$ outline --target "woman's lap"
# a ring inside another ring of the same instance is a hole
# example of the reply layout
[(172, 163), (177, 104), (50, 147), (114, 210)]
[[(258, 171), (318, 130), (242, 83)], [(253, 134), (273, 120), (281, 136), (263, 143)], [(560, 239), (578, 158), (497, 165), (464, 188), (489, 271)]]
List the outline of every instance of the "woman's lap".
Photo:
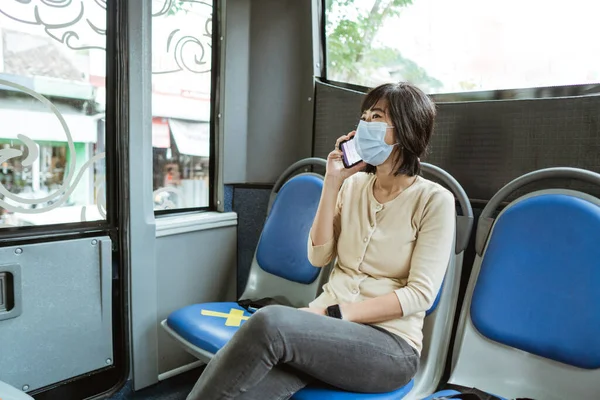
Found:
[[(385, 392), (394, 390), (408, 383), (418, 368), (419, 358), (417, 352), (403, 340), (391, 334), (369, 326), (331, 318), (283, 306), (269, 306), (256, 312), (240, 329), (225, 347), (221, 349), (210, 363), (188, 399), (206, 398), (223, 399), (244, 398), (244, 394), (251, 392), (253, 387), (267, 386), (270, 370), (283, 364), (318, 380), (347, 391), (364, 392)], [(261, 385), (263, 378), (268, 380)]]
[(390, 391), (405, 385), (414, 375), (418, 367), (419, 357), (416, 351), (402, 339), (385, 331), (369, 326), (318, 315), (299, 310), (276, 306), (266, 308), (257, 314), (263, 321), (256, 321), (255, 334), (260, 334), (261, 330), (276, 330), (283, 340), (285, 351), (283, 362), (319, 380), (342, 389), (351, 391), (380, 392)]

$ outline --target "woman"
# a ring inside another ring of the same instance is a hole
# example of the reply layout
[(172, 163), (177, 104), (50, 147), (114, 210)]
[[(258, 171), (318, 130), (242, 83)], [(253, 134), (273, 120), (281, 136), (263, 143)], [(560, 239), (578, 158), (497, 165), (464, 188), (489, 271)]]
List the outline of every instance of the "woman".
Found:
[[(307, 307), (299, 310), (281, 306), (269, 306), (258, 311), (245, 323), (226, 346), (215, 355), (187, 399), (217, 400), (221, 399), (258, 400), (287, 399), (312, 381), (321, 381), (347, 391), (360, 392), (387, 392), (400, 388), (409, 382), (417, 371), (422, 342), (422, 329), (425, 313), (432, 305), (442, 282), (452, 249), (455, 227), (455, 208), (453, 195), (441, 186), (419, 176), (421, 155), (426, 151), (434, 127), (435, 105), (423, 92), (408, 83), (383, 85), (372, 90), (363, 101), (361, 120), (356, 131), (338, 139), (334, 150), (329, 154), (323, 192), (308, 242), (308, 258), (314, 266), (323, 266), (338, 258), (323, 293)], [(350, 169), (344, 168), (339, 143), (352, 137), (363, 162)]]

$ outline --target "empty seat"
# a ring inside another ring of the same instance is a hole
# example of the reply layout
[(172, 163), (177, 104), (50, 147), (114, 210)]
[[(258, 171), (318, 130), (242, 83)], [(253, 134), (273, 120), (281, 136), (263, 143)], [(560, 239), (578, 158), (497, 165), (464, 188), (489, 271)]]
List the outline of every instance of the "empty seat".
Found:
[[(306, 243), (318, 206), (323, 185), (323, 176), (312, 173), (295, 173), (312, 165), (325, 167), (327, 161), (316, 158), (310, 158), (298, 162), (287, 169), (277, 181), (272, 192), (266, 221), (253, 259), (247, 284), (241, 298), (255, 300), (267, 297), (271, 297), (296, 307), (305, 306), (316, 297), (328, 274), (330, 268), (317, 268), (311, 265), (307, 258)], [(232, 336), (250, 314), (235, 302), (209, 303), (192, 305), (174, 312), (160, 324), (171, 336), (181, 343), (186, 350), (206, 363)]]
[[(490, 200), (478, 222), (476, 247), (477, 253), (460, 318), (450, 383), (468, 387), (473, 387), (508, 398), (524, 397), (548, 400), (571, 399), (597, 399), (600, 391), (600, 247), (597, 242), (600, 229), (600, 199), (578, 191), (558, 189), (535, 191), (513, 201), (494, 219), (492, 215), (500, 204), (512, 193), (535, 181), (550, 178), (576, 179), (600, 186), (600, 175), (588, 171), (570, 168), (551, 168), (530, 173), (509, 183)], [(443, 396), (439, 392), (433, 398)]]
[[(329, 268), (318, 269), (309, 264), (305, 245), (319, 202), (323, 181), (322, 177), (309, 172), (293, 176), (294, 172), (310, 164), (325, 165), (325, 159), (308, 159), (295, 164), (284, 173), (274, 187), (269, 208), (269, 213), (256, 251), (247, 285), (241, 298), (254, 300), (266, 297), (272, 297), (296, 306), (304, 306), (314, 299), (328, 274)], [(432, 393), (439, 382), (445, 362), (458, 291), (463, 252), (468, 242), (473, 222), (473, 214), (467, 197), (460, 185), (446, 172), (428, 164), (423, 164), (423, 172), (441, 181), (454, 192), (459, 201), (463, 215), (457, 216), (457, 227), (455, 253), (451, 258), (445, 280), (433, 306), (427, 313), (421, 367), (415, 379), (404, 387), (393, 392), (382, 394), (349, 393), (331, 387), (319, 386), (305, 388), (293, 396), (295, 400), (344, 399), (373, 400), (402, 399), (410, 392), (412, 397), (418, 393)], [(251, 314), (234, 302), (194, 304), (174, 312), (162, 324), (163, 328), (189, 352), (206, 362), (224, 345)]]

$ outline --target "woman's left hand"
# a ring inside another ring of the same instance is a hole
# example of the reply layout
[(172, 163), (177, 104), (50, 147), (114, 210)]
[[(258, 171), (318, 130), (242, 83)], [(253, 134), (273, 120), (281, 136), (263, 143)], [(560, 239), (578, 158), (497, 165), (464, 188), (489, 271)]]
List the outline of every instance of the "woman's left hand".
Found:
[(319, 315), (326, 315), (325, 310), (326, 309), (305, 307), (303, 308), (299, 308), (299, 310), (300, 310), (313, 313)]

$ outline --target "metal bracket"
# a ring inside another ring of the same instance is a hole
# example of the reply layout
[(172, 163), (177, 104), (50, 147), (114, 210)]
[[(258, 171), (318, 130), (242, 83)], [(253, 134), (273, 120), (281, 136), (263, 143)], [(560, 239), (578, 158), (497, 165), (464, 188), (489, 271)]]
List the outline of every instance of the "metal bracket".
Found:
[(21, 267), (17, 264), (11, 264), (9, 265), (0, 265), (0, 321), (11, 319), (20, 316), (22, 312), (21, 289)]
[(8, 299), (7, 288), (8, 274), (5, 272), (0, 272), (0, 313), (5, 312), (7, 311), (8, 307)]

